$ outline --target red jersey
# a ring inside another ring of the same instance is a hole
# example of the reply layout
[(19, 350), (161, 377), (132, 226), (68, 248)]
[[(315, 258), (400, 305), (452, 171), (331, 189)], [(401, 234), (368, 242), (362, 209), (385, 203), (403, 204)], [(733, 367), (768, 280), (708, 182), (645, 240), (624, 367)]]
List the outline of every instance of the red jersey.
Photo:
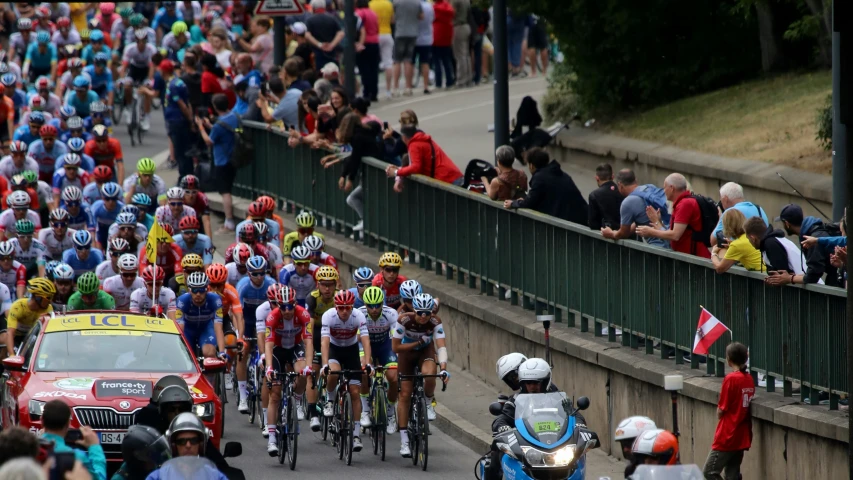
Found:
[(711, 450), (722, 451), (734, 451), (750, 449), (752, 437), (752, 426), (750, 412), (750, 404), (755, 392), (755, 386), (751, 375), (743, 370), (727, 374), (723, 382), (719, 400), (718, 408), (724, 412), (718, 422)]
[(104, 146), (98, 145), (94, 138), (86, 142), (84, 153), (91, 156), (97, 166), (102, 165), (108, 165), (115, 173), (115, 161), (123, 161), (123, 156), (120, 142), (114, 138), (109, 138), (107, 143)]
[(280, 308), (276, 308), (271, 311), (266, 320), (265, 338), (267, 343), (272, 343), (276, 346), (288, 349), (292, 348), (303, 341), (312, 339), (312, 320), (310, 315), (306, 309), (297, 305), (292, 319), (288, 321), (284, 319)]
[(381, 272), (376, 274), (371, 285), (379, 287), (383, 290), (385, 297), (385, 304), (389, 307), (395, 309), (395, 310), (399, 308), (402, 302), (400, 294), (400, 285), (408, 279), (404, 276), (398, 274), (397, 278), (393, 286), (388, 287), (385, 282)]
[[(254, 245), (250, 245), (254, 254), (263, 257), (269, 264), (269, 258), (267, 250), (265, 246), (256, 242)], [(234, 261), (233, 256), (233, 251), (239, 243), (232, 243), (227, 249), (225, 255), (225, 265)]]
[(196, 216), (200, 221), (202, 216), (210, 214), (210, 210), (209, 201), (206, 195), (202, 192), (198, 191), (195, 196), (195, 200), (193, 203), (189, 204), (185, 202), (185, 204), (193, 209), (196, 214)]
[(690, 196), (692, 192), (686, 191), (679, 196), (673, 203), (673, 211), (670, 224), (670, 229), (673, 229), (676, 223), (686, 224), (687, 228), (679, 240), (670, 242), (672, 250), (709, 259), (711, 258), (710, 250), (701, 242), (694, 241), (692, 234), (702, 230), (702, 217), (698, 202)]
[[(182, 273), (181, 261), (183, 256), (182, 249), (175, 243), (169, 243), (170, 249), (166, 255), (158, 255), (156, 259), (156, 264), (164, 270), (167, 279), (173, 276), (177, 273)], [(139, 265), (139, 271), (140, 273), (150, 264), (145, 254), (146, 243), (142, 243), (138, 251)]]

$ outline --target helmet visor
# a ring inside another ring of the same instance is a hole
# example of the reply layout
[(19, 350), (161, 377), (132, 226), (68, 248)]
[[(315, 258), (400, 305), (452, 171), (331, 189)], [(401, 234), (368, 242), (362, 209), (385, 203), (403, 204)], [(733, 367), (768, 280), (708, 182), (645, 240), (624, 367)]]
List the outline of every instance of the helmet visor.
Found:
[(153, 442), (143, 449), (139, 449), (134, 452), (134, 456), (140, 461), (152, 466), (159, 467), (171, 458), (171, 449), (169, 443), (162, 434)]

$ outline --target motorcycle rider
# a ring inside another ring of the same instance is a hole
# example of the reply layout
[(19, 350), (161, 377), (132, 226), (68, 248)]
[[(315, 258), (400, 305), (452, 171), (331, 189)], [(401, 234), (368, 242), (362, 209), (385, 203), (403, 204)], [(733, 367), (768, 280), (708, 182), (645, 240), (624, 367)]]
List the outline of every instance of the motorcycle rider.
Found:
[(629, 462), (633, 462), (632, 447), (636, 438), (646, 431), (657, 429), (655, 422), (647, 416), (632, 416), (622, 420), (618, 425), (615, 433), (614, 438), (621, 446), (623, 457)]
[(638, 465), (680, 465), (679, 448), (678, 439), (671, 432), (661, 429), (655, 429), (644, 432), (637, 437), (632, 447), (632, 453), (633, 459), (630, 465), (625, 469), (625, 475), (626, 479), (630, 479)]
[(110, 480), (145, 480), (150, 473), (156, 470), (164, 463), (171, 458), (169, 444), (164, 435), (154, 428), (143, 425), (133, 425), (129, 429), (121, 444), (122, 455), (124, 462), (116, 473), (112, 476)]

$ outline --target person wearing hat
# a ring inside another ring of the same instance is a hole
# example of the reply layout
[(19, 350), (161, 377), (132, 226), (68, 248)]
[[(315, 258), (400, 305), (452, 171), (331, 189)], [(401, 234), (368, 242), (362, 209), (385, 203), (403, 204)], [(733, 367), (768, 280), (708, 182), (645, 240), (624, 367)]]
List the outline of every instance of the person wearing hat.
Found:
[[(806, 263), (804, 274), (792, 274), (784, 270), (769, 271), (765, 281), (767, 285), (781, 286), (791, 284), (809, 284), (818, 283), (826, 273), (825, 285), (830, 286), (840, 286), (837, 269), (830, 262), (830, 252), (815, 248), (810, 248), (805, 251)], [(836, 235), (822, 219), (811, 216), (804, 216), (802, 208), (795, 204), (787, 204), (782, 210), (779, 216), (774, 220), (783, 222), (785, 232), (788, 236), (797, 235), (799, 243), (803, 242), (807, 236), (817, 238), (828, 237)]]
[(296, 57), (302, 59), (302, 69), (311, 68), (312, 64), (312, 53), (311, 44), (307, 41), (306, 36), (307, 28), (305, 24), (301, 22), (296, 22), (290, 26), (292, 34), (292, 42), (296, 44), (293, 53), (288, 58)]

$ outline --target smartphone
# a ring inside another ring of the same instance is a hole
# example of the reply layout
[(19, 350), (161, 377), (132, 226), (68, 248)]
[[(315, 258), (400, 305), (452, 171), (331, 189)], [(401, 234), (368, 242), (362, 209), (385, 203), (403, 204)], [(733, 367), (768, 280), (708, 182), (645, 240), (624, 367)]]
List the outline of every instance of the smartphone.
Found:
[(383, 129), (386, 130), (389, 128), (389, 125), (387, 121), (386, 121), (384, 122), (383, 123)]
[(69, 428), (65, 437), (65, 442), (69, 445), (73, 445), (83, 438), (80, 429)]
[(231, 30), (234, 33), (239, 36), (243, 34), (244, 28), (243, 30), (243, 25), (232, 25)]
[(75, 452), (62, 452), (53, 454), (54, 464), (50, 471), (49, 480), (65, 480), (65, 474), (73, 470), (76, 460)]

